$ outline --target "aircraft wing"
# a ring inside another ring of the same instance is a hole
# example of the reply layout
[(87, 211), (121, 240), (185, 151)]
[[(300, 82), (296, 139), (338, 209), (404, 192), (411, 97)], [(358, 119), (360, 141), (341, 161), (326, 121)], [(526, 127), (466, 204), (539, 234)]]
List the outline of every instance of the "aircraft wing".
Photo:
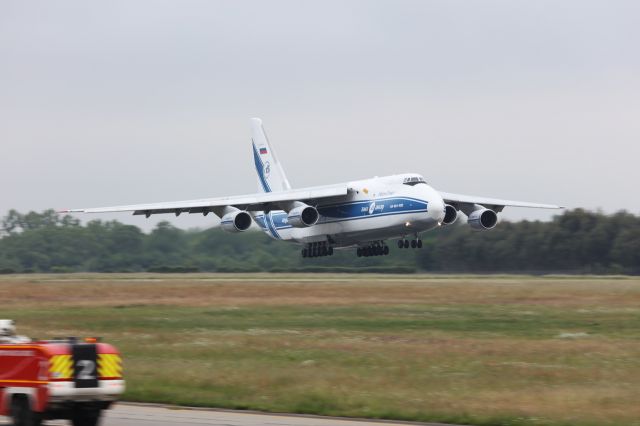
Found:
[(336, 185), (313, 187), (275, 192), (251, 194), (247, 195), (191, 200), (105, 207), (61, 210), (60, 213), (72, 213), (76, 212), (91, 213), (123, 212), (132, 211), (134, 215), (144, 215), (148, 217), (153, 214), (173, 213), (177, 216), (182, 213), (198, 213), (207, 214), (211, 212), (221, 217), (225, 208), (229, 206), (248, 211), (267, 211), (280, 208), (280, 204), (294, 201), (298, 201), (313, 205), (316, 200), (344, 196), (348, 194), (348, 186), (344, 185)]
[(515, 207), (538, 208), (545, 209), (561, 209), (565, 207), (556, 205), (525, 202), (482, 197), (444, 192), (440, 192), (441, 195), (446, 203), (454, 205), (469, 205), (478, 204), (498, 212), (502, 211), (504, 207), (508, 206)]

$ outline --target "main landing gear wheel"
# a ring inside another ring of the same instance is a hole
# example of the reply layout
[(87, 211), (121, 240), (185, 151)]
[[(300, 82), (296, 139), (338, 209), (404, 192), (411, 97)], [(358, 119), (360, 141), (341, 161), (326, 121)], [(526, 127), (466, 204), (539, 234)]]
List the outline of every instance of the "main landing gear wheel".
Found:
[(376, 256), (387, 255), (391, 252), (389, 248), (383, 241), (379, 241), (372, 244), (368, 246), (362, 247), (357, 247), (356, 253), (358, 257), (363, 257)]
[(328, 256), (332, 256), (334, 253), (334, 248), (330, 246), (328, 242), (324, 241), (323, 242), (309, 243), (306, 248), (301, 250), (301, 254), (303, 258), (311, 258)]

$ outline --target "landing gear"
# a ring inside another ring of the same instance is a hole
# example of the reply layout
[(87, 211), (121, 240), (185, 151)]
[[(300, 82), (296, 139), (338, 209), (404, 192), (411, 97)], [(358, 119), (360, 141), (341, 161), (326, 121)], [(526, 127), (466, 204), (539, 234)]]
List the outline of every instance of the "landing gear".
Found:
[(391, 252), (389, 248), (383, 241), (379, 241), (371, 244), (371, 245), (363, 247), (358, 247), (356, 253), (358, 257), (363, 257), (378, 256), (387, 255)]
[(334, 248), (328, 244), (328, 242), (325, 241), (321, 242), (316, 242), (307, 244), (305, 248), (301, 250), (301, 254), (303, 258), (312, 258), (317, 257), (332, 256), (334, 253)]
[(407, 239), (401, 239), (397, 241), (398, 248), (403, 248), (407, 249), (407, 248), (411, 247), (412, 249), (421, 248), (423, 247), (423, 243), (421, 239), (419, 239), (416, 235), (416, 238), (410, 241)]

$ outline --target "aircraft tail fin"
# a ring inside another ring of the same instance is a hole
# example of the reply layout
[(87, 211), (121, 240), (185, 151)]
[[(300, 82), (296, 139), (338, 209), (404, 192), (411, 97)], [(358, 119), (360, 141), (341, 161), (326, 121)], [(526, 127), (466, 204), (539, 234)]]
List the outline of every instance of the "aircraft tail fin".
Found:
[(262, 125), (262, 120), (258, 118), (251, 118), (252, 136), (252, 144), (254, 161), (258, 178), (258, 186), (261, 191), (266, 192), (275, 192), (292, 189), (282, 167), (278, 160), (275, 152), (269, 142)]

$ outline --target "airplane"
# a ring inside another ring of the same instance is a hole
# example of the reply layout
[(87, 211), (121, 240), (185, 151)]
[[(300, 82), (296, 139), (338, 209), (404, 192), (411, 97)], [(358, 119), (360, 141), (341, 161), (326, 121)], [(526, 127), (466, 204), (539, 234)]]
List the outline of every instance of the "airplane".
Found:
[(493, 229), (498, 224), (498, 215), (506, 206), (561, 210), (562, 206), (489, 198), (438, 191), (429, 185), (419, 173), (407, 173), (354, 181), (340, 184), (293, 189), (264, 130), (261, 118), (251, 118), (252, 154), (258, 181), (259, 193), (245, 195), (192, 200), (106, 207), (62, 210), (61, 213), (99, 213), (132, 211), (134, 215), (174, 214), (178, 216), (183, 213), (207, 215), (211, 212), (221, 219), (220, 226), (224, 231), (235, 233), (248, 231), (255, 222), (270, 238), (296, 243), (302, 246), (301, 255), (305, 258), (332, 256), (336, 249), (355, 249), (358, 257), (388, 255), (390, 250), (386, 240), (397, 239), (398, 249), (422, 248), (420, 234), (435, 228), (449, 226), (456, 222), (461, 211), (467, 216), (467, 223), (474, 230), (484, 231)]

